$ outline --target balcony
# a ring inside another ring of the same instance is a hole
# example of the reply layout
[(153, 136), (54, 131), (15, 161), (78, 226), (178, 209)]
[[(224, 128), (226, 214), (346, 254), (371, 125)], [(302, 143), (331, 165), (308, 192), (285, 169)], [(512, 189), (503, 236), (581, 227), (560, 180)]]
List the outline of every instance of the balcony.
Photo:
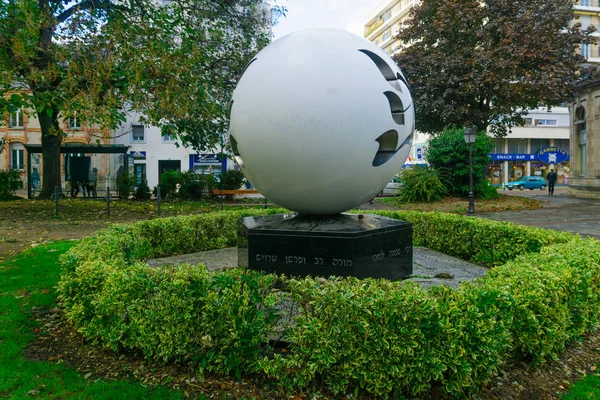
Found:
[(578, 0), (575, 4), (574, 6), (575, 10), (588, 10), (596, 8), (600, 8), (600, 0)]

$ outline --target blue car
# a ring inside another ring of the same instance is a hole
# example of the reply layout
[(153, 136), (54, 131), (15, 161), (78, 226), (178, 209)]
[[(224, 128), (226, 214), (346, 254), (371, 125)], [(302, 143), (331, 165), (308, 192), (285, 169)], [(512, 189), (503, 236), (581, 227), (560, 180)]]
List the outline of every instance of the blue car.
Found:
[(536, 189), (540, 189), (544, 190), (547, 186), (546, 180), (544, 178), (536, 176), (524, 176), (516, 180), (508, 183), (506, 187), (510, 190), (518, 188), (518, 189), (523, 190), (527, 188), (531, 190)]

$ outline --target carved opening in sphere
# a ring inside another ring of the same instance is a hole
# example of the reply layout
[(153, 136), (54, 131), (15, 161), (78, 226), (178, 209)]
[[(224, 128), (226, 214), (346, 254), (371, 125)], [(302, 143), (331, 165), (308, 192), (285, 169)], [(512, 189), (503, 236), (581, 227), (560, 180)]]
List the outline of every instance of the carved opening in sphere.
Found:
[(240, 167), (244, 167), (243, 161), (239, 152), (237, 142), (234, 137), (230, 134), (229, 136), (229, 140), (231, 145), (233, 155), (236, 162)]
[(397, 79), (404, 83), (407, 88), (408, 88), (408, 84), (404, 77), (399, 73), (396, 73)]
[(253, 58), (245, 67), (240, 76), (244, 76), (243, 75), (253, 62), (254, 63), (257, 59), (258, 58)]
[(228, 124), (227, 131), (229, 131), (231, 122), (231, 118), (232, 110), (234, 102), (234, 100), (230, 100), (228, 114)]
[(363, 49), (359, 50), (359, 51), (368, 56), (374, 63), (380, 71), (383, 76), (393, 88), (402, 92), (402, 88), (398, 81), (398, 78), (392, 69), (385, 60), (376, 54), (368, 50)]
[(396, 150), (398, 143), (398, 132), (395, 130), (389, 130), (377, 138), (376, 140), (379, 144), (379, 148), (374, 158), (372, 163), (373, 167), (378, 167), (384, 164), (389, 160), (396, 154), (397, 150)]
[(399, 96), (394, 93), (390, 91), (386, 91), (384, 94), (388, 100), (390, 107), (392, 117), (396, 123), (400, 125), (404, 125), (405, 120), (404, 115), (405, 110), (402, 101)]

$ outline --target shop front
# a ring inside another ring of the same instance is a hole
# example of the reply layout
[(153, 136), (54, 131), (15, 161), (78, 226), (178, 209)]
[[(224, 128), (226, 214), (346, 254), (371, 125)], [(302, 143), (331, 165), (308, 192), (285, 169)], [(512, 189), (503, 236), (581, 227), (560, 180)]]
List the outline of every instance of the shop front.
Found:
[(227, 157), (215, 154), (190, 154), (189, 157), (189, 169), (194, 172), (200, 174), (211, 174), (217, 177), (221, 174), (220, 173), (227, 170)]
[(487, 178), (490, 183), (494, 185), (500, 185), (517, 180), (524, 176), (536, 176), (545, 177), (550, 169), (554, 169), (558, 176), (557, 184), (568, 184), (568, 178), (570, 173), (569, 154), (561, 148), (554, 146), (547, 146), (534, 153), (499, 154), (499, 153), (489, 154), (493, 162), (488, 165), (487, 172)]

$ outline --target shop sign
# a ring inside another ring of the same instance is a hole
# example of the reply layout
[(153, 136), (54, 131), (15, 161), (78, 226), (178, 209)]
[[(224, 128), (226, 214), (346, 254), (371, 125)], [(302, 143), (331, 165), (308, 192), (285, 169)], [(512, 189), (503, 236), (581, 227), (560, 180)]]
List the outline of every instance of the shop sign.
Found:
[(146, 159), (146, 151), (130, 151), (129, 154), (135, 159)]
[(416, 150), (417, 160), (422, 160), (423, 156), (422, 158), (422, 148), (417, 148)]
[(189, 156), (189, 168), (192, 170), (199, 166), (223, 166), (224, 164), (220, 157), (215, 154), (194, 154)]
[(536, 156), (538, 156), (535, 154), (501, 154), (495, 153), (490, 155), (493, 161), (533, 161), (537, 160)]
[(210, 165), (221, 164), (221, 161), (218, 155), (214, 154), (193, 154), (195, 155), (190, 155), (190, 158), (194, 165)]
[(562, 149), (554, 146), (552, 146), (541, 149), (538, 154), (538, 159), (545, 163), (551, 164), (555, 164), (563, 162), (569, 160), (569, 154)]

